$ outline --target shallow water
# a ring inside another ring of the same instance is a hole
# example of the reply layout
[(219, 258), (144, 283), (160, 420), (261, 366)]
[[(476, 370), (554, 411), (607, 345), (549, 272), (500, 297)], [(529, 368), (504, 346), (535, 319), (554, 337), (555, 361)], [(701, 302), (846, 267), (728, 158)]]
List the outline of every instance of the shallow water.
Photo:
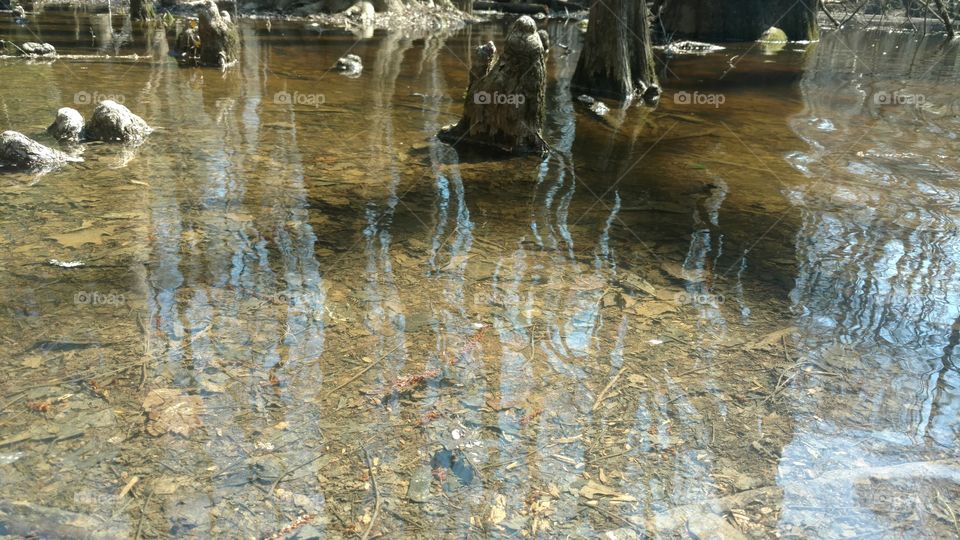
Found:
[[(668, 58), (660, 72), (667, 93), (657, 109), (614, 109), (605, 120), (594, 118), (566, 91), (577, 57), (555, 46), (549, 57), (547, 156), (505, 159), (449, 148), (432, 135), (459, 115), (471, 47), (504, 34), (499, 22), (423, 39), (381, 34), (369, 39), (293, 23), (243, 22), (243, 61), (228, 71), (178, 68), (167, 54), (162, 33), (81, 12), (48, 15), (24, 27), (0, 23), (0, 33), (22, 42), (34, 34), (66, 53), (138, 54), (139, 59), (0, 63), (2, 126), (39, 138), (59, 106), (74, 106), (86, 115), (106, 95), (124, 103), (158, 129), (140, 148), (88, 145), (82, 163), (42, 176), (0, 175), (0, 306), (5, 355), (0, 358), (0, 533), (25, 534), (67, 512), (82, 514), (111, 536), (268, 536), (307, 515), (293, 534), (412, 536), (590, 536), (617, 529), (666, 536), (725, 536), (946, 537), (957, 533), (959, 375), (953, 362), (960, 329), (957, 280), (958, 54), (935, 39), (879, 32), (827, 33), (821, 43), (772, 51), (746, 43), (709, 56)], [(350, 80), (328, 70), (347, 51), (364, 59), (363, 76)], [(576, 25), (550, 24), (553, 41), (576, 46)], [(49, 260), (84, 263), (74, 269), (51, 265)]]

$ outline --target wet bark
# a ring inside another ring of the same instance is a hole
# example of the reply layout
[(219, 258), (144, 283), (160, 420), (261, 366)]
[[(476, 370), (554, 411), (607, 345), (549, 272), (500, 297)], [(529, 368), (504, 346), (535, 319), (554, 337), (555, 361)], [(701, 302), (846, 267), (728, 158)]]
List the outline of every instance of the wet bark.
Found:
[(538, 4), (516, 3), (495, 1), (478, 0), (472, 4), (475, 9), (482, 10), (496, 11), (504, 13), (531, 14), (545, 14), (549, 13), (549, 7), (543, 4)]
[[(131, 19), (138, 20), (148, 19), (148, 14), (147, 5), (144, 0), (130, 0), (129, 13)], [(146, 0), (147, 2), (151, 2), (153, 0)]]
[[(772, 12), (768, 17), (768, 26), (775, 26), (780, 28), (786, 33), (789, 40), (794, 41), (815, 41), (819, 39), (819, 26), (817, 22), (820, 0), (778, 0), (771, 3)], [(780, 16), (779, 20), (774, 18)]]
[(604, 2), (597, 2), (591, 7), (588, 27), (579, 61), (570, 86), (577, 91), (626, 99), (631, 98), (635, 93), (642, 94), (657, 82), (650, 38), (649, 15), (645, 2), (632, 0), (608, 0)]
[(195, 64), (199, 62), (200, 40), (198, 29), (194, 26), (188, 26), (177, 34), (173, 48), (176, 53), (177, 60), (182, 64)]
[(941, 0), (933, 0), (934, 4), (936, 7), (938, 15), (944, 24), (948, 39), (952, 40), (955, 36), (955, 32), (949, 11)]
[(496, 49), (492, 42), (478, 47), (471, 69), (463, 116), (456, 125), (443, 128), (439, 134), (440, 138), (454, 144), (465, 142), (487, 144), (518, 153), (544, 151), (545, 147), (541, 134), (545, 113), (546, 57), (544, 47), (533, 19), (522, 15), (512, 25), (506, 38), (503, 52), (496, 58)]
[(198, 33), (200, 41), (199, 61), (201, 65), (222, 67), (237, 61), (239, 57), (240, 44), (239, 35), (235, 24), (221, 16), (213, 0), (207, 0), (199, 9), (199, 22)]

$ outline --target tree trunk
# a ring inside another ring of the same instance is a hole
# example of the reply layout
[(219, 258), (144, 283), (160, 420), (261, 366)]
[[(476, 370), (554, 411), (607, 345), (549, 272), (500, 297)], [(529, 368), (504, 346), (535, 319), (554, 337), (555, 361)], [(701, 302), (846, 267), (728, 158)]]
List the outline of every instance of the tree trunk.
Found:
[(477, 48), (471, 69), (463, 116), (456, 125), (443, 128), (439, 134), (440, 138), (454, 144), (464, 141), (490, 145), (515, 152), (537, 152), (545, 150), (541, 132), (545, 117), (546, 59), (544, 47), (533, 19), (528, 16), (521, 16), (512, 25), (506, 38), (503, 52), (495, 59), (496, 49), (491, 42)]
[(147, 14), (146, 5), (144, 0), (130, 0), (129, 9), (129, 15), (132, 20), (142, 20), (147, 18)]
[(576, 70), (571, 83), (574, 89), (595, 94), (627, 99), (637, 93), (642, 94), (657, 82), (651, 44), (647, 4), (642, 0), (608, 0), (595, 3), (590, 9), (589, 24)]
[(758, 39), (766, 28), (760, 15), (764, 10), (764, 0), (673, 0), (665, 3), (661, 12), (660, 22), (666, 35), (675, 39), (688, 39), (711, 42), (728, 41), (752, 41)]
[(794, 41), (815, 41), (819, 39), (819, 26), (817, 22), (820, 0), (780, 0), (771, 3), (767, 17), (768, 21), (767, 25), (779, 27), (786, 33), (789, 40)]
[(934, 0), (934, 3), (937, 9), (938, 14), (945, 26), (948, 39), (952, 40), (955, 36), (955, 32), (949, 12), (941, 0)]
[(541, 14), (545, 15), (549, 13), (549, 9), (547, 5), (536, 3), (515, 3), (496, 1), (476, 0), (473, 4), (473, 8), (479, 10), (484, 10), (495, 11), (503, 13), (528, 14), (532, 15)]
[(817, 40), (819, 35), (819, 29), (816, 22), (819, 0), (673, 0), (665, 4), (660, 14), (660, 22), (667, 36), (677, 39), (688, 39), (711, 42), (738, 41), (753, 41), (759, 39), (762, 33), (772, 26), (782, 28), (790, 40)]

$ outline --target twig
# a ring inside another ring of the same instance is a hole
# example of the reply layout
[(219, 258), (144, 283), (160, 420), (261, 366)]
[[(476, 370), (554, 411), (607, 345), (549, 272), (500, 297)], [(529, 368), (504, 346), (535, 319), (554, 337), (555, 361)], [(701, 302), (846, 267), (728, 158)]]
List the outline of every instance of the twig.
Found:
[(600, 406), (605, 398), (608, 391), (615, 385), (627, 368), (626, 365), (617, 372), (617, 373), (603, 389), (598, 396), (591, 410), (592, 411), (596, 411)]
[(825, 14), (830, 21), (831, 21), (838, 29), (841, 25), (833, 16), (826, 7), (825, 2), (821, 1), (819, 4), (821, 9)]
[(597, 506), (591, 506), (582, 501), (581, 502), (583, 507), (597, 511), (599, 513), (624, 525), (632, 530), (642, 533), (646, 531), (641, 530), (638, 526), (622, 516), (615, 514)]
[(267, 494), (272, 494), (281, 482), (287, 475), (296, 471), (316, 461), (325, 455), (327, 455), (323, 453), (321, 453), (316, 456), (292, 468), (288, 469), (281, 473), (277, 479), (273, 484)]
[(677, 378), (683, 377), (692, 374), (701, 372), (710, 369), (718, 367), (722, 364), (728, 360), (721, 360), (702, 367), (690, 369), (677, 375)]
[(347, 386), (362, 376), (373, 367), (378, 364), (395, 351), (401, 347), (398, 344), (397, 346), (373, 361), (367, 366), (361, 369), (360, 371), (345, 382), (328, 392), (326, 397), (330, 397), (339, 390)]
[[(937, 10), (934, 14), (941, 19), (945, 27), (948, 39), (951, 40), (955, 37), (955, 31), (948, 11), (941, 0), (933, 0)], [(933, 12), (929, 5), (929, 1), (925, 6)]]
[(844, 26), (857, 15), (862, 8), (866, 6), (869, 2), (865, 0), (858, 5), (841, 23), (840, 26)]
[(278, 540), (287, 536), (293, 532), (316, 519), (316, 515), (306, 514), (302, 514), (295, 520), (272, 535), (265, 537), (265, 540)]
[(587, 462), (592, 465), (600, 461), (628, 454), (634, 451), (632, 448), (631, 450), (627, 450), (599, 456), (593, 458), (587, 459)]
[(142, 528), (145, 512), (147, 506), (150, 502), (154, 494), (154, 490), (152, 489), (145, 500), (142, 506), (141, 505), (141, 510), (134, 538), (134, 540), (138, 540), (141, 538)]
[(361, 536), (361, 540), (366, 540), (369, 538), (369, 534), (377, 519), (378, 518), (381, 506), (381, 497), (378, 485), (372, 468), (372, 464), (366, 449), (362, 448), (365, 460), (375, 497), (375, 504), (373, 514), (369, 523)]
[(937, 491), (937, 498), (943, 506), (946, 511), (951, 519), (952, 519), (955, 530), (960, 537), (960, 522), (958, 522), (958, 518), (956, 513), (945, 498), (942, 495), (938, 489)]

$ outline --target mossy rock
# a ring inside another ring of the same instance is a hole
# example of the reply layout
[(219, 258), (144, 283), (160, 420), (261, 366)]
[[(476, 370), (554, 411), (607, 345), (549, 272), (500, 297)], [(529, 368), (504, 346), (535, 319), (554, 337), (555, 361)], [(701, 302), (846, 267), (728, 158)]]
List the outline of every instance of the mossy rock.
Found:
[(759, 40), (760, 42), (769, 43), (786, 43), (788, 40), (787, 34), (779, 28), (775, 27), (771, 27), (763, 32)]

